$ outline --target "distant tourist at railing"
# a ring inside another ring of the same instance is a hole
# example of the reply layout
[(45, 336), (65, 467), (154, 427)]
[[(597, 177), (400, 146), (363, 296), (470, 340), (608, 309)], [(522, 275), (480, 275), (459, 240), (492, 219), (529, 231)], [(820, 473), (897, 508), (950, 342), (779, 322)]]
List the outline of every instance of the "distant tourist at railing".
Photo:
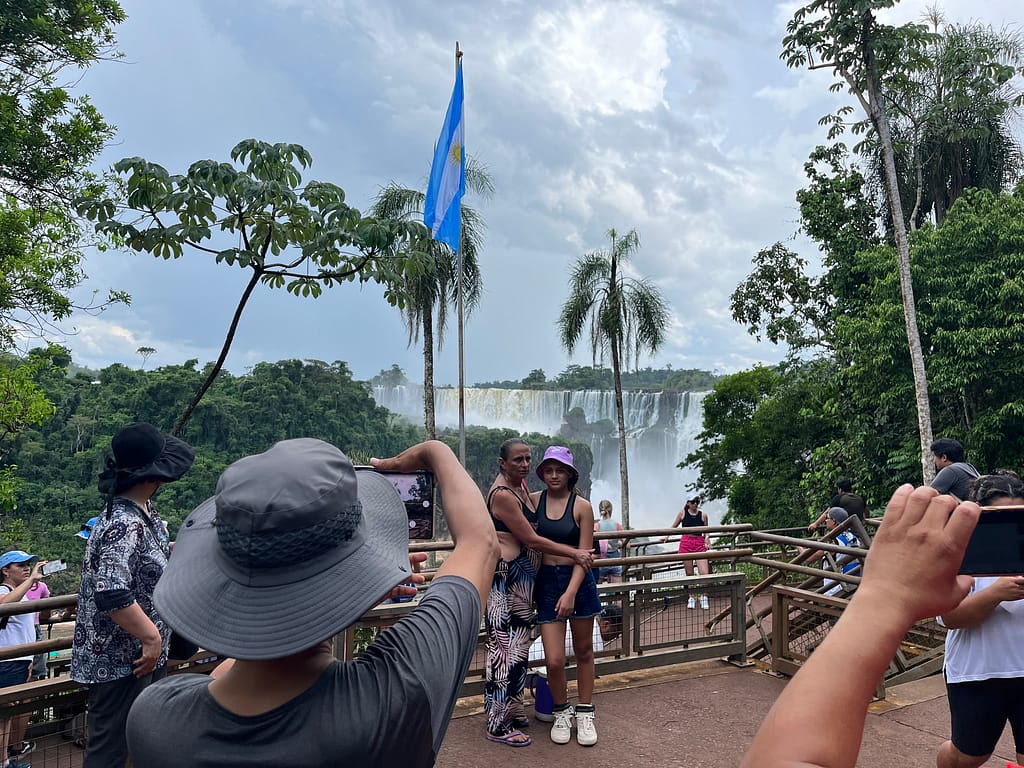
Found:
[(529, 725), (523, 700), (528, 670), (528, 656), (535, 620), (534, 589), (542, 552), (563, 555), (589, 569), (593, 559), (593, 552), (550, 541), (537, 534), (537, 510), (526, 486), (532, 463), (530, 447), (520, 438), (510, 438), (500, 445), (498, 459), (498, 473), (488, 493), (487, 504), (500, 547), (500, 555), (491, 584), (486, 614), (487, 654), (484, 701), (487, 718), (486, 739), (513, 747), (529, 746), (533, 740), (520, 729)]
[[(826, 511), (825, 524), (828, 532), (835, 530), (837, 526), (847, 521), (850, 516), (843, 507), (833, 507)], [(850, 575), (860, 575), (861, 565), (858, 559), (836, 553), (834, 557), (842, 573)], [(847, 530), (836, 535), (833, 540), (835, 544), (847, 547), (861, 547), (861, 542), (851, 531)], [(832, 596), (840, 595), (845, 590), (845, 582), (840, 582), (835, 579), (824, 578), (825, 594)], [(805, 564), (811, 564), (820, 560), (824, 561), (822, 567), (826, 570), (831, 570), (831, 564), (823, 551), (819, 551), (818, 555), (808, 559)]]
[[(549, 736), (557, 745), (570, 742), (574, 723), (578, 744), (592, 747), (597, 741), (593, 692), (596, 672), (592, 636), (595, 620), (602, 611), (593, 572), (569, 558), (545, 553), (537, 581), (537, 617), (544, 649), (548, 683), (552, 694), (554, 722)], [(537, 532), (543, 537), (567, 546), (587, 550), (592, 548), (595, 521), (591, 504), (575, 490), (580, 475), (574, 466), (572, 453), (563, 446), (550, 446), (535, 471), (547, 488), (530, 496), (537, 508)], [(573, 708), (568, 702), (565, 647), (567, 624), (572, 626), (574, 655), (576, 659), (578, 704)]]
[(941, 493), (948, 493), (960, 500), (967, 499), (973, 481), (979, 477), (979, 471), (972, 465), (967, 463), (964, 448), (960, 442), (951, 438), (938, 438), (929, 446), (937, 473), (929, 485)]
[(869, 553), (859, 587), (833, 629), (788, 684), (769, 711), (742, 762), (740, 768), (852, 768), (856, 765), (868, 707), (877, 685), (910, 627), (918, 620), (951, 611), (969, 593), (971, 578), (956, 575), (980, 511), (974, 502), (961, 503), (928, 487), (916, 488), (905, 484), (893, 494)]
[[(670, 527), (680, 527), (684, 530), (680, 538), (678, 552), (687, 554), (707, 552), (709, 543), (709, 534), (688, 534), (685, 529), (697, 527), (705, 527), (709, 525), (708, 515), (699, 507), (701, 496), (695, 492), (688, 495), (683, 508), (679, 511)], [(685, 560), (683, 567), (687, 576), (695, 576), (695, 571), (701, 575), (708, 575), (710, 571), (708, 560)], [(700, 594), (700, 607), (705, 610), (710, 609), (707, 594)], [(691, 593), (687, 602), (687, 608), (693, 609), (697, 606), (694, 597)], [(666, 536), (662, 541), (668, 541), (670, 537)]]
[(849, 515), (858, 517), (862, 523), (869, 512), (865, 499), (860, 495), (853, 493), (851, 480), (841, 478), (836, 485), (836, 492), (825, 509), (818, 518), (807, 526), (808, 530), (813, 530), (825, 524), (829, 510), (835, 507), (843, 508)]
[[(45, 679), (47, 675), (47, 654), (46, 652), (33, 655), (31, 676), (33, 680)], [(26, 594), (26, 600), (37, 600), (47, 598), (51, 596), (50, 590), (43, 580), (34, 581)], [(44, 640), (40, 620), (40, 614), (37, 612), (32, 614), (36, 641)], [(48, 610), (45, 618), (49, 618)]]
[[(944, 674), (951, 719), (951, 739), (941, 746), (936, 761), (938, 768), (978, 768), (987, 763), (1008, 721), (1013, 732), (1017, 763), (1024, 763), (1024, 611), (1024, 576), (974, 577), (969, 595), (957, 606), (939, 617), (940, 622), (949, 629), (945, 642)], [(1024, 483), (1015, 472), (1001, 470), (974, 480), (968, 498), (984, 506), (1024, 505)]]
[(136, 768), (276, 768), (280, 766), (432, 766), (477, 644), (483, 602), (493, 576), (499, 546), (479, 490), (448, 447), (437, 440), (419, 444), (388, 460), (371, 460), (376, 468), (406, 472), (432, 470), (443, 498), (454, 548), (411, 613), (379, 636), (357, 660), (341, 662), (333, 658), (331, 638), (357, 622), (372, 607), (411, 580), (407, 511), (392, 483), (376, 472), (357, 472), (342, 451), (322, 441), (308, 438), (281, 441), (263, 453), (237, 460), (221, 474), (215, 494), (189, 514), (176, 539), (174, 553), (154, 594), (159, 612), (177, 632), (207, 649), (235, 659), (217, 678), (190, 674), (172, 675), (144, 691), (133, 706), (128, 723), (128, 739)]
[[(605, 499), (599, 502), (599, 518), (595, 524), (595, 532), (605, 533), (623, 530), (621, 523), (612, 519), (613, 510), (612, 501)], [(599, 556), (602, 559), (622, 557), (622, 550), (626, 539), (602, 538), (597, 541)], [(605, 566), (598, 562), (594, 564), (598, 569), (597, 579), (599, 583), (618, 583), (622, 581), (622, 565)]]
[[(0, 604), (10, 604), (27, 601), (27, 593), (34, 582), (38, 582), (42, 576), (41, 569), (45, 562), (33, 555), (17, 549), (0, 554)], [(34, 749), (34, 743), (24, 741), (29, 712), (9, 718), (0, 718), (0, 754), (4, 768), (29, 768), (29, 763), (21, 761)], [(36, 638), (32, 612), (0, 617), (0, 649), (34, 642)], [(13, 659), (0, 661), (0, 689), (26, 683), (31, 679), (32, 655), (27, 655)]]
[(128, 755), (124, 726), (130, 707), (143, 688), (164, 675), (170, 631), (153, 605), (153, 591), (168, 561), (170, 549), (167, 529), (150, 500), (159, 488), (182, 477), (194, 462), (194, 450), (184, 441), (162, 433), (149, 423), (134, 423), (119, 430), (111, 440), (112, 458), (99, 478), (98, 487), (106, 499), (104, 512), (98, 516), (86, 541), (77, 606), (70, 676), (88, 687), (88, 741), (82, 768), (118, 768), (125, 765)]

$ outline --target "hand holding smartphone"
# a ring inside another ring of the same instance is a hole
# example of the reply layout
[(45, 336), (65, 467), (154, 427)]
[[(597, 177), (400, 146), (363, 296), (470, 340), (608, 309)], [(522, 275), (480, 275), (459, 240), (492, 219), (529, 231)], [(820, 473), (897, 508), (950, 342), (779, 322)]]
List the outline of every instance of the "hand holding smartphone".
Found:
[(44, 577), (67, 569), (67, 564), (65, 560), (61, 559), (48, 561), (41, 567), (41, 573)]

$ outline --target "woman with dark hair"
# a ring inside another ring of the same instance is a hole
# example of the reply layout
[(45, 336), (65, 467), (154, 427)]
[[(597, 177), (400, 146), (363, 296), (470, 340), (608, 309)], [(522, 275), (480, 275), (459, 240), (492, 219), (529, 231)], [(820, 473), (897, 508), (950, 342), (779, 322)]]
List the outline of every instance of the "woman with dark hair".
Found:
[[(688, 554), (706, 552), (708, 548), (709, 538), (708, 533), (688, 533), (687, 528), (707, 527), (709, 523), (707, 514), (699, 508), (701, 498), (699, 494), (695, 492), (688, 496), (683, 508), (677, 515), (670, 527), (674, 528), (681, 526), (684, 534), (680, 537), (678, 552)], [(703, 576), (709, 574), (709, 565), (706, 559), (684, 561), (684, 570), (687, 576), (694, 576), (696, 572)], [(709, 609), (709, 605), (707, 595), (701, 594), (700, 599), (701, 608), (705, 610)], [(687, 608), (694, 609), (696, 606), (694, 596), (688, 597)], [(670, 537), (665, 537), (665, 542)]]
[(164, 675), (170, 632), (153, 605), (153, 591), (166, 565), (170, 550), (168, 530), (150, 500), (159, 488), (182, 477), (194, 461), (194, 451), (188, 444), (145, 423), (134, 423), (119, 430), (111, 440), (112, 459), (108, 459), (106, 470), (99, 476), (98, 487), (106, 502), (87, 539), (78, 598), (70, 677), (88, 686), (88, 744), (82, 768), (121, 768), (129, 757), (124, 728), (131, 705), (145, 686)]
[[(592, 700), (595, 676), (595, 666), (592, 633), (594, 620), (602, 611), (595, 580), (591, 570), (563, 556), (545, 553), (537, 582), (538, 621), (541, 631), (549, 686), (552, 694), (554, 722), (550, 734), (552, 741), (561, 745), (570, 741), (574, 718), (579, 745), (592, 746), (598, 741)], [(561, 446), (550, 446), (536, 470), (547, 489), (531, 495), (536, 505), (539, 535), (561, 544), (590, 551), (593, 543), (594, 516), (591, 504), (576, 491), (579, 472), (574, 468), (572, 452)], [(574, 708), (568, 704), (565, 649), (567, 621), (572, 630), (572, 642), (577, 670), (578, 705)]]
[[(46, 562), (21, 550), (11, 550), (0, 556), (0, 604), (11, 604), (27, 600), (26, 596), (33, 583), (42, 578), (41, 568)], [(28, 713), (9, 718), (0, 718), (0, 764), (6, 768), (28, 768), (29, 764), (19, 760), (34, 749), (34, 743), (23, 741), (28, 718)], [(33, 613), (23, 613), (0, 618), (0, 648), (36, 642)], [(0, 662), (0, 688), (23, 684), (29, 681), (32, 664), (32, 654)]]
[[(975, 577), (971, 591), (957, 607), (938, 618), (949, 630), (946, 637), (944, 669), (951, 720), (951, 738), (940, 747), (936, 762), (938, 768), (977, 768), (987, 763), (1008, 721), (1013, 732), (1017, 763), (1024, 763), (1024, 645), (1020, 642), (1024, 629), (1024, 576)], [(996, 507), (1024, 505), (1024, 483), (1016, 473), (1008, 470), (999, 470), (974, 480), (968, 498), (982, 506)]]
[(496, 530), (501, 551), (490, 590), (485, 618), (487, 633), (487, 661), (484, 703), (487, 716), (487, 740), (515, 747), (527, 746), (533, 742), (521, 729), (530, 725), (523, 704), (532, 631), (535, 623), (534, 588), (541, 552), (558, 554), (589, 569), (593, 557), (588, 548), (572, 547), (556, 543), (537, 535), (537, 508), (526, 485), (532, 459), (529, 446), (521, 438), (510, 438), (501, 444), (498, 460), (499, 471), (487, 495), (487, 506)]

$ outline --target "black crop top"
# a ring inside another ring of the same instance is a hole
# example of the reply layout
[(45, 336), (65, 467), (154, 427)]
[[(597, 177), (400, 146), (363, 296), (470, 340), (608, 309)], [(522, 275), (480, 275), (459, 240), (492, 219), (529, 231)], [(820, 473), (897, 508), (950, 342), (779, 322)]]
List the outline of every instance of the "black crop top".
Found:
[(683, 517), (680, 523), (680, 528), (695, 527), (700, 527), (705, 526), (703, 519), (703, 515), (702, 511), (698, 509), (696, 515), (690, 515), (689, 513), (684, 511)]
[(519, 502), (525, 518), (535, 529), (537, 525), (537, 512), (533, 510), (517, 495), (513, 489), (507, 486), (495, 486), (489, 493), (486, 500), (487, 507), (496, 531), (512, 533), (503, 521), (495, 517), (491, 509), (491, 500), (495, 493), (500, 490), (504, 490), (513, 494)]
[(573, 510), (576, 494), (571, 492), (563, 516), (558, 519), (551, 519), (547, 517), (546, 508), (547, 490), (541, 493), (537, 511), (537, 534), (554, 542), (567, 545), (579, 549), (580, 535), (580, 529), (574, 517)]

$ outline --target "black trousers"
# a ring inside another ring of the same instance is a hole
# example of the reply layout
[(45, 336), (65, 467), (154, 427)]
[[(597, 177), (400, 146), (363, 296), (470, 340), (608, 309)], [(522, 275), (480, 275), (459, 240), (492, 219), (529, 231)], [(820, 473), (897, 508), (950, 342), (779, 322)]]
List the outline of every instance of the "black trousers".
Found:
[(166, 667), (161, 667), (140, 679), (132, 675), (109, 682), (89, 685), (88, 702), (88, 743), (83, 761), (83, 768), (122, 768), (127, 761), (126, 720), (133, 702), (145, 687), (164, 676)]

